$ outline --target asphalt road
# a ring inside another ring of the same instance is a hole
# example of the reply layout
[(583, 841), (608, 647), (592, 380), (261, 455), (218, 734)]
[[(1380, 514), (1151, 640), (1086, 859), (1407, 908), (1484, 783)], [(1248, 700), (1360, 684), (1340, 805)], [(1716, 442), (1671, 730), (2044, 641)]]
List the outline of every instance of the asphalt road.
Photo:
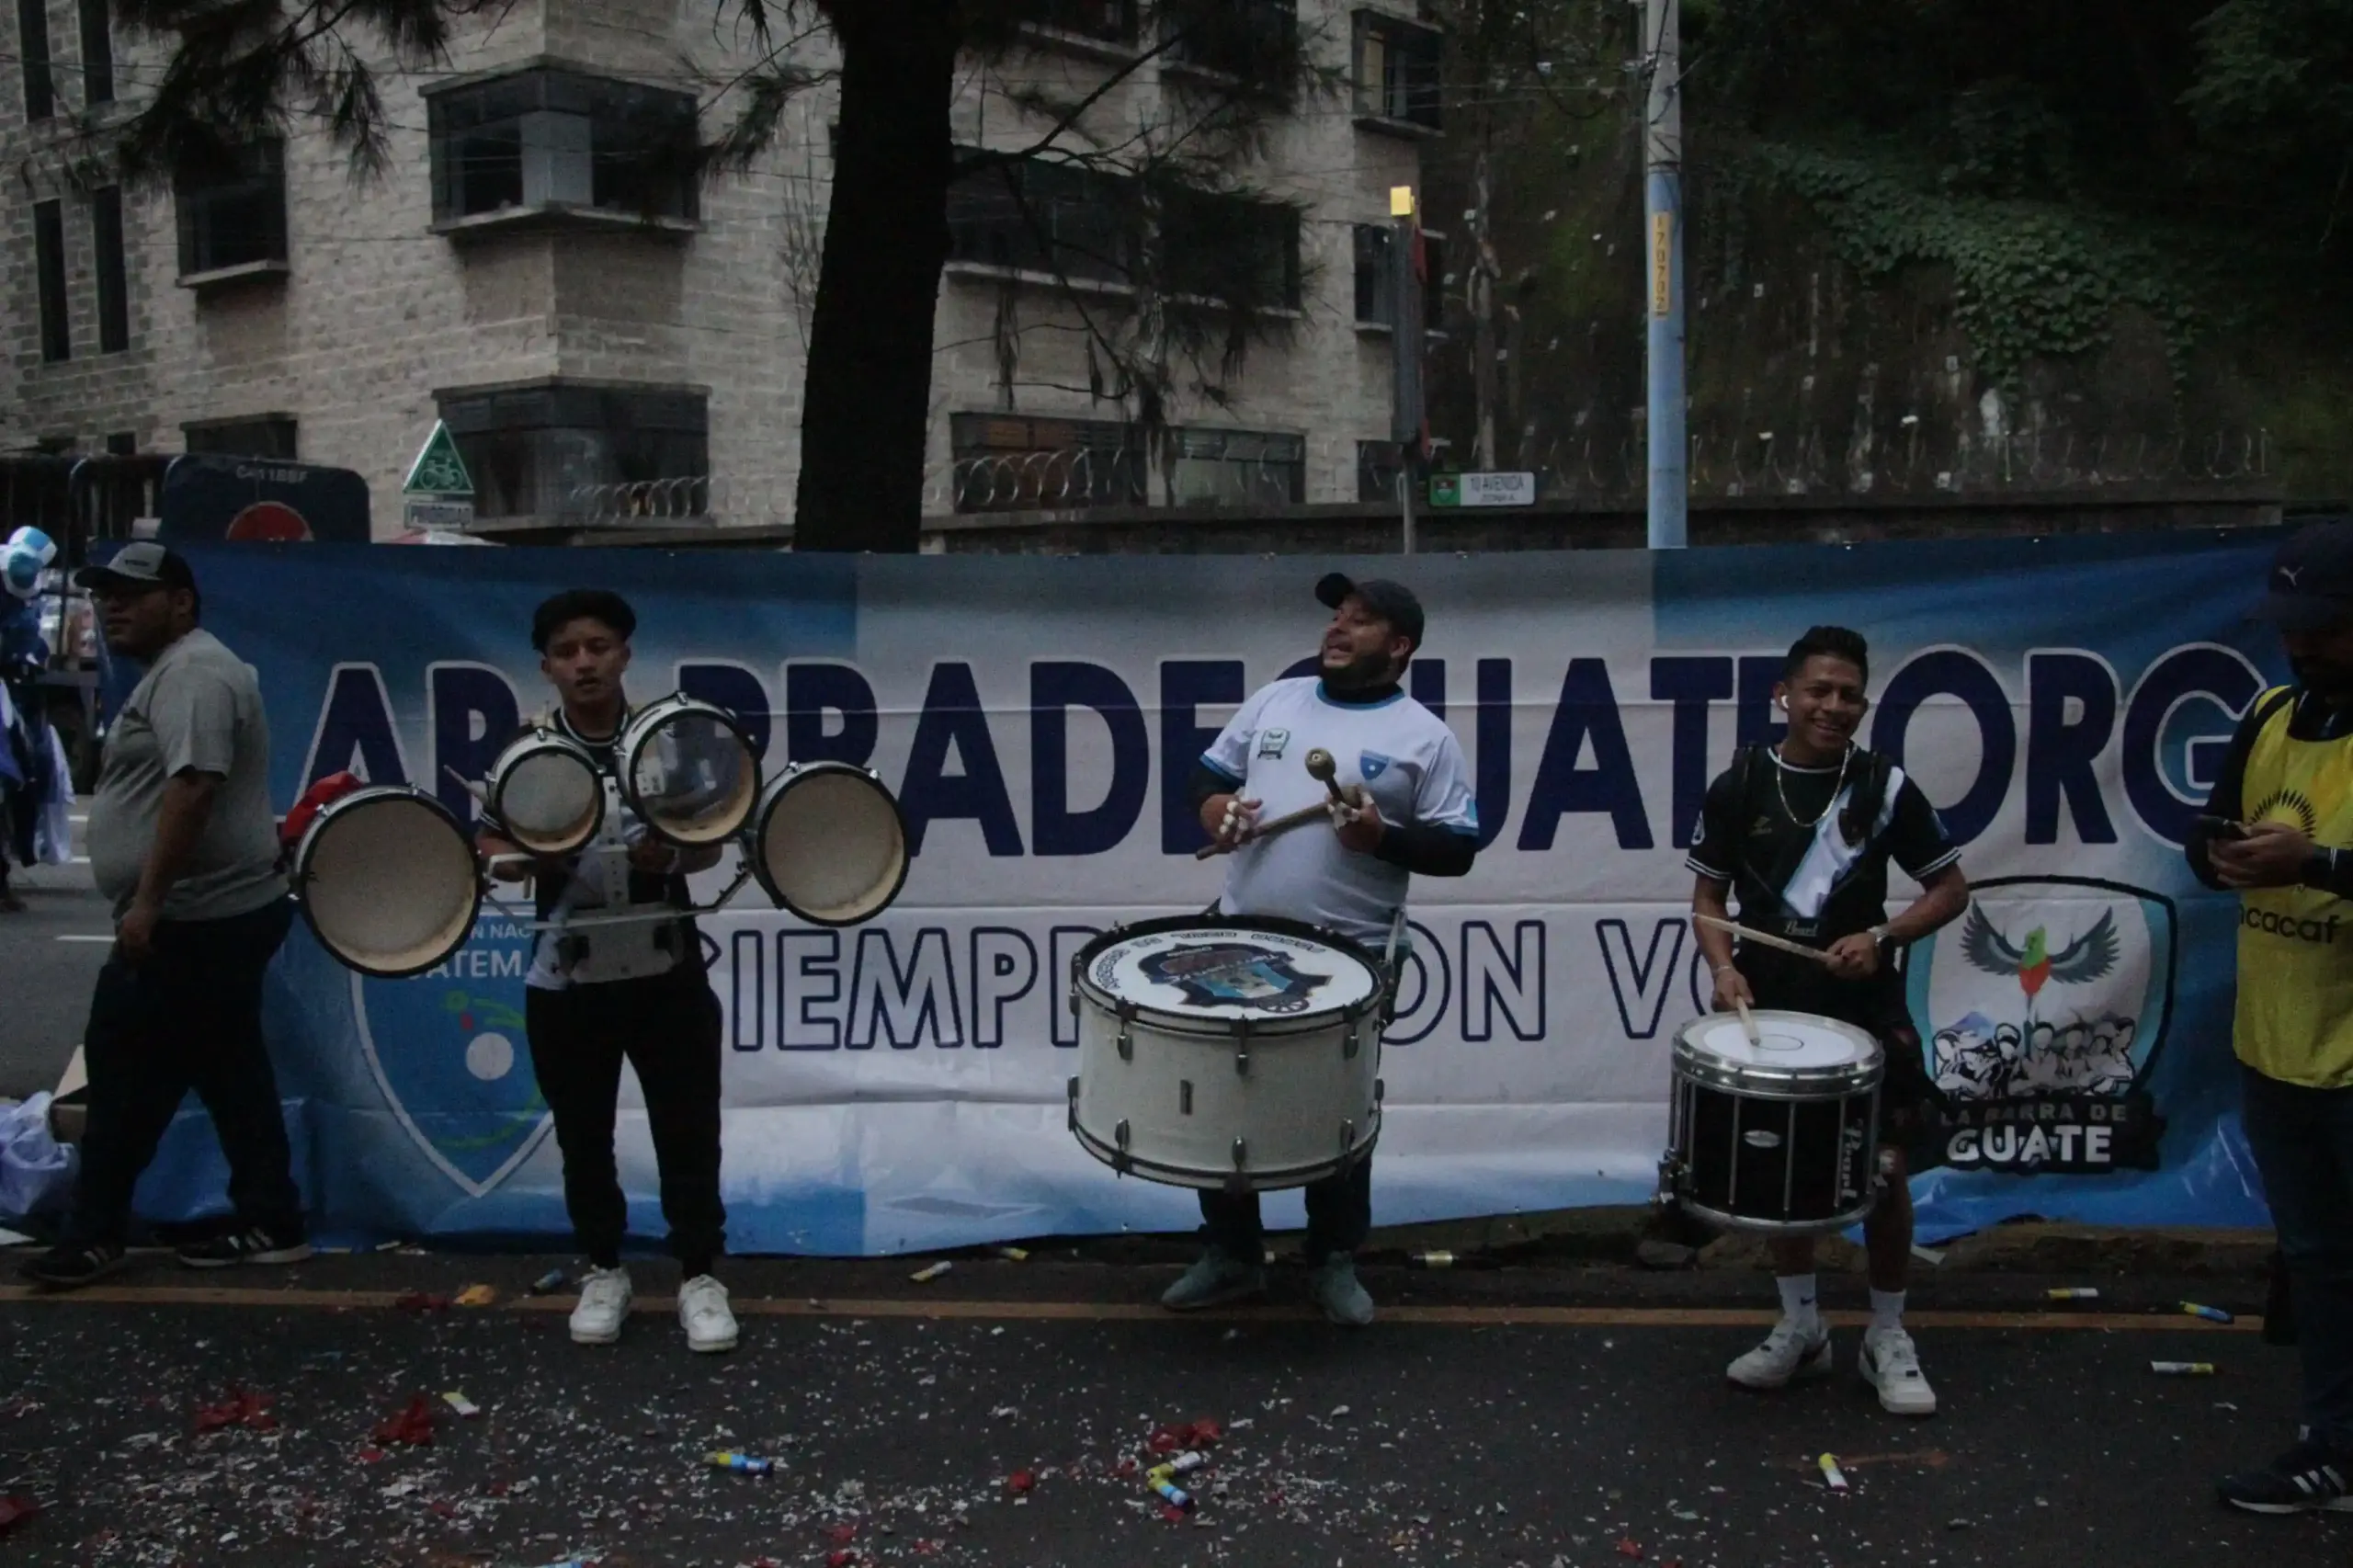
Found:
[[(1756, 1301), (1755, 1279), (1620, 1281), (1612, 1305), (1562, 1312), (1562, 1280), (1490, 1276), (1472, 1296), (1377, 1270), (1375, 1290), (1409, 1317), (1350, 1335), (1279, 1309), (1174, 1321), (1143, 1307), (1171, 1268), (1057, 1269), (972, 1261), (928, 1289), (897, 1265), (745, 1265), (736, 1273), (745, 1343), (729, 1358), (690, 1357), (664, 1301), (646, 1299), (620, 1346), (584, 1350), (563, 1337), (563, 1301), (513, 1299), (546, 1259), (328, 1258), (289, 1272), (246, 1271), (208, 1306), (151, 1294), (188, 1280), (153, 1266), (106, 1301), (0, 1299), (9, 1367), (0, 1403), (0, 1489), (47, 1504), (4, 1540), (8, 1561), (28, 1564), (654, 1564), (1316, 1565), (1459, 1563), (1574, 1568), (1631, 1564), (2053, 1568), (2263, 1562), (2267, 1568), (2340, 1567), (2353, 1551), (2353, 1517), (2256, 1519), (2213, 1502), (2213, 1476), (2284, 1446), (2293, 1358), (2248, 1334), (2151, 1316), (1949, 1317), (1918, 1332), (1945, 1410), (1928, 1422), (1888, 1417), (1849, 1371), (1855, 1330), (1840, 1329), (1841, 1377), (1778, 1397), (1729, 1389), (1721, 1369), (1758, 1331), (1691, 1303), (1695, 1290)], [(1124, 1460), (1149, 1464), (1154, 1428), (1210, 1417), (1224, 1426), (1191, 1516), (1168, 1517)], [(386, 1286), (449, 1292), (470, 1278), (497, 1283), (506, 1299), (481, 1310), (398, 1310)], [(422, 1394), (433, 1415), (429, 1447), (377, 1437), (376, 1426)], [(199, 1409), (260, 1394), (270, 1426), (198, 1430)], [(775, 1460), (764, 1477), (715, 1471), (702, 1457), (725, 1448)], [(2212, 1360), (2214, 1378), (2155, 1378), (2150, 1358)], [(1852, 1492), (1826, 1494), (1813, 1459), (1840, 1454)], [(2144, 1281), (2148, 1301), (2215, 1285)], [(460, 1390), (482, 1412), (462, 1419), (440, 1399)], [(645, 1267), (641, 1289), (668, 1290), (668, 1270)], [(2040, 1290), (2012, 1279), (1999, 1292), (2030, 1301)]]
[[(0, 985), (5, 987), (6, 1006), (0, 1006), (0, 1096), (21, 1098), (37, 1090), (53, 1088), (80, 1040), (93, 983), (112, 937), (109, 912), (92, 883), (86, 861), (60, 867), (10, 868), (9, 881), (28, 907), (25, 914), (0, 915)], [(74, 812), (76, 835), (81, 832), (84, 807)]]

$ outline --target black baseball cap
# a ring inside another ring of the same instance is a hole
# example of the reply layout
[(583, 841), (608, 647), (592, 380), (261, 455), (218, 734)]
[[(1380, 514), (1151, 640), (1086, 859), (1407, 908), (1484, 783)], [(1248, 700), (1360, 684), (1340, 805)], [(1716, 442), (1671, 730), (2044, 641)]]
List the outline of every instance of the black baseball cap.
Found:
[(2255, 611), (2255, 617), (2291, 632), (2316, 631), (2353, 622), (2353, 521), (2307, 527), (2283, 542), (2276, 555), (2268, 578), (2268, 592)]
[(1315, 586), (1315, 596), (1323, 605), (1336, 610), (1350, 596), (1358, 598), (1370, 614), (1385, 621), (1398, 633), (1409, 639), (1417, 651), (1425, 636), (1425, 617), (1423, 608), (1413, 591), (1393, 580), (1379, 579), (1358, 581), (1336, 571), (1320, 578)]
[(103, 592), (111, 589), (185, 588), (193, 591), (199, 586), (188, 561), (155, 540), (140, 540), (125, 545), (105, 564), (84, 568), (75, 574), (74, 585), (86, 590)]

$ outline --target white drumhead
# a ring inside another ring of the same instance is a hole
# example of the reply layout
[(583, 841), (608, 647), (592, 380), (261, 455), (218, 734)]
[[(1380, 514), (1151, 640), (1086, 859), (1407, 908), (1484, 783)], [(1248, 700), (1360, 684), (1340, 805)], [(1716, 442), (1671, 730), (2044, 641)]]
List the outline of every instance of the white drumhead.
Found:
[(349, 795), (323, 811), (303, 840), (297, 864), (304, 915), (322, 942), (339, 961), (366, 972), (390, 976), (418, 972), (442, 961), (469, 937), (480, 904), (475, 853), (449, 814), (427, 798), (408, 790), (383, 789)]
[(1687, 1027), (1682, 1037), (1688, 1047), (1733, 1066), (1777, 1070), (1836, 1068), (1864, 1063), (1879, 1054), (1879, 1047), (1865, 1031), (1836, 1020), (1808, 1014), (1756, 1009), (1753, 1014), (1760, 1041), (1752, 1045), (1737, 1013), (1706, 1015)]
[(726, 712), (710, 704), (676, 697), (648, 708), (626, 725), (618, 742), (620, 775), (631, 806), (655, 834), (675, 843), (690, 846), (719, 843), (740, 830), (751, 816), (759, 794), (759, 767), (746, 740)]
[(604, 807), (603, 787), (594, 764), (583, 748), (553, 734), (536, 734), (517, 740), (497, 759), (490, 777), (490, 810), (519, 846), (540, 853), (563, 854), (581, 846), (596, 835)]
[(776, 902), (812, 923), (838, 926), (856, 924), (881, 915), (895, 899), (905, 877), (908, 860), (904, 824), (892, 792), (870, 775), (844, 764), (796, 765), (769, 787), (755, 833), (755, 866), (763, 885)]
[(1199, 926), (1144, 933), (1102, 947), (1086, 969), (1086, 982), (1113, 1001), (1163, 1013), (1221, 1020), (1331, 1013), (1364, 1005), (1378, 993), (1380, 977), (1366, 962), (1347, 950), (1303, 936), (1205, 922)]

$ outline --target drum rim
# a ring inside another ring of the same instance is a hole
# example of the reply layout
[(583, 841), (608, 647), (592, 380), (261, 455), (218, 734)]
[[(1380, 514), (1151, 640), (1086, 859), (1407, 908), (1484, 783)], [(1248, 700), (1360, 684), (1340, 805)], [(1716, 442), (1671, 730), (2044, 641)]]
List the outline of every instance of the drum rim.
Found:
[(593, 842), (602, 829), (606, 808), (602, 782), (604, 772), (585, 744), (550, 725), (540, 724), (508, 743), (494, 758), (483, 780), (487, 812), (510, 839), (514, 832), (501, 806), (505, 779), (503, 774), (512, 759), (518, 759), (539, 750), (574, 753), (597, 787), (597, 806), (584, 832), (574, 838), (561, 842), (550, 840), (542, 846), (517, 844), (538, 854), (568, 855)]
[[(334, 961), (345, 968), (372, 978), (399, 980), (424, 973), (444, 962), (471, 939), (485, 898), (485, 889), (472, 841), (457, 815), (434, 794), (410, 785), (368, 786), (329, 802), (319, 810), (296, 848), (290, 882), (293, 898), (315, 940)], [(425, 804), (449, 825), (474, 862), (475, 873), (470, 880), (471, 903), (458, 937), (426, 961), (411, 966), (391, 967), (353, 961), (323, 932), (302, 890), (309, 878), (304, 869), (311, 848), (329, 822), (356, 809), (359, 802), (371, 802), (400, 796)]]
[(1875, 1062), (1836, 1068), (1793, 1069), (1758, 1068), (1726, 1064), (1717, 1058), (1693, 1058), (1677, 1050), (1672, 1060), (1672, 1073), (1677, 1081), (1761, 1100), (1816, 1100), (1851, 1097), (1879, 1089), (1887, 1081), (1884, 1056)]
[(1702, 1049), (1692, 1037), (1701, 1025), (1726, 1020), (1737, 1022), (1737, 1014), (1702, 1014), (1677, 1029), (1670, 1056), (1675, 1074), (1713, 1087), (1748, 1092), (1760, 1098), (1824, 1098), (1862, 1092), (1883, 1082), (1887, 1072), (1887, 1048), (1867, 1030), (1840, 1019), (1789, 1009), (1767, 1009), (1751, 1014), (1759, 1022), (1779, 1017), (1802, 1018), (1859, 1039), (1869, 1050), (1860, 1062), (1782, 1066), (1732, 1062)]
[(1689, 1199), (1678, 1194), (1676, 1199), (1677, 1208), (1708, 1222), (1736, 1231), (1767, 1235), (1827, 1234), (1845, 1230), (1868, 1219), (1879, 1202), (1880, 1189), (1875, 1183), (1867, 1198), (1834, 1218), (1802, 1221), (1771, 1221), (1745, 1217)]
[[(650, 703), (626, 717), (615, 733), (612, 744), (612, 773), (623, 801), (652, 835), (678, 848), (700, 848), (739, 837), (760, 814), (767, 786), (758, 753), (735, 716), (719, 705), (675, 691)], [(703, 710), (722, 723), (736, 738), (753, 772), (752, 803), (745, 820), (724, 835), (688, 838), (665, 831), (644, 809), (634, 785), (633, 739), (641, 729), (650, 733), (668, 718), (665, 709)]]
[[(1379, 961), (1364, 945), (1331, 930), (1285, 917), (1218, 915), (1159, 916), (1109, 928), (1085, 944), (1072, 959), (1071, 989), (1105, 1013), (1143, 1020), (1163, 1032), (1225, 1040), (1234, 1039), (1246, 1020), (1252, 1039), (1320, 1031), (1336, 1022), (1352, 1024), (1379, 1010), (1385, 992)], [(1094, 959), (1105, 949), (1136, 937), (1175, 930), (1203, 928), (1256, 929), (1313, 941), (1339, 950), (1365, 965), (1373, 988), (1364, 1000), (1341, 1006), (1259, 1019), (1212, 1019), (1113, 997), (1087, 978)]]
[(1199, 1166), (1170, 1165), (1124, 1153), (1097, 1138), (1075, 1121), (1074, 1100), (1071, 1130), (1084, 1150), (1121, 1175), (1131, 1175), (1164, 1185), (1211, 1190), (1227, 1188), (1237, 1176), (1245, 1178), (1245, 1190), (1264, 1192), (1287, 1189), (1308, 1185), (1345, 1172), (1370, 1155), (1382, 1130), (1381, 1107), (1377, 1101), (1371, 1110), (1368, 1134), (1344, 1155), (1325, 1159), (1308, 1165), (1282, 1167), (1266, 1172), (1222, 1170), (1211, 1173)]
[[(746, 831), (750, 835), (746, 856), (756, 881), (773, 903), (808, 925), (835, 929), (851, 928), (878, 917), (895, 903), (907, 880), (913, 858), (907, 821), (902, 804), (875, 769), (839, 759), (797, 760), (762, 784)], [(847, 771), (869, 781), (890, 808), (899, 834), (898, 871), (887, 893), (870, 914), (848, 918), (822, 915), (798, 906), (777, 886), (760, 850), (760, 835), (776, 804), (796, 785), (818, 775)]]

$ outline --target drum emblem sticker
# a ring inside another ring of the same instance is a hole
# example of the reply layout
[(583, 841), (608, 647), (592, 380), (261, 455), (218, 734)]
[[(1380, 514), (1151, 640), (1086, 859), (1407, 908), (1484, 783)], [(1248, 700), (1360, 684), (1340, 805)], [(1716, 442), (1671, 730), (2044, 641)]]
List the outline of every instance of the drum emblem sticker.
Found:
[(1178, 988), (1194, 1006), (1243, 1006), (1263, 1012), (1284, 1013), (1305, 1010), (1314, 991), (1327, 983), (1328, 976), (1303, 974), (1293, 969), (1290, 953), (1252, 943), (1233, 943), (1176, 948), (1145, 957), (1138, 967), (1148, 980)]
[(2154, 892), (2092, 879), (2013, 878), (1978, 883), (1968, 912), (1911, 952), (1906, 972), (1910, 1009), (1924, 1044), (1925, 1066), (1943, 1102), (1938, 1162), (1959, 1168), (2068, 1174), (2155, 1168), (2163, 1124), (2144, 1086), (2171, 1020), (2177, 929), (2174, 902)]
[(397, 1121), (431, 1163), (469, 1196), (481, 1197), (500, 1186), (540, 1144), (551, 1123), (531, 1067), (522, 1011), (531, 935), (520, 923), (487, 911), (476, 922), (472, 940), (433, 971), (402, 981), (351, 974), (353, 1003), (363, 1054)]

